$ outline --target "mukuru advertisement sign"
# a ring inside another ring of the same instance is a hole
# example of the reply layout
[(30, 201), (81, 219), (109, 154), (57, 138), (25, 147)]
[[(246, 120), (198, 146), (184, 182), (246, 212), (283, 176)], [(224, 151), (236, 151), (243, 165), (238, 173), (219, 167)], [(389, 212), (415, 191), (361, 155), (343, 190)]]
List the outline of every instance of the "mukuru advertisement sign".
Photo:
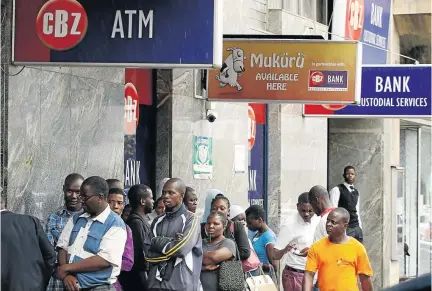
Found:
[(222, 33), (222, 0), (171, 0), (167, 1), (149, 0), (15, 0), (13, 55), (13, 63), (18, 64), (93, 66), (149, 67), (172, 68), (177, 67), (200, 68), (221, 67)]
[(224, 61), (221, 70), (210, 70), (208, 80), (208, 100), (259, 102), (272, 102), (345, 103), (354, 103), (359, 100), (361, 71), (361, 44), (351, 41), (338, 42), (334, 41), (307, 40), (243, 39), (224, 39)]

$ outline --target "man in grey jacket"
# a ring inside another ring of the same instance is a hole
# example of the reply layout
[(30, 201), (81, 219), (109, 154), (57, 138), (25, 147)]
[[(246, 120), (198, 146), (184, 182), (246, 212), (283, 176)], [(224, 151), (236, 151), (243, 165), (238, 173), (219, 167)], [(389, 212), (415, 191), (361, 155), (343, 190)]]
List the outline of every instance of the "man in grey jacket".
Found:
[(151, 226), (151, 233), (146, 242), (149, 246), (149, 251), (146, 259), (150, 264), (149, 277), (148, 275), (149, 290), (155, 290), (197, 291), (202, 262), (202, 249), (199, 220), (194, 213), (187, 211), (183, 203), (183, 198), (186, 190), (186, 186), (181, 179), (173, 178), (166, 182), (163, 188), (162, 195), (166, 210), (164, 214), (154, 219)]

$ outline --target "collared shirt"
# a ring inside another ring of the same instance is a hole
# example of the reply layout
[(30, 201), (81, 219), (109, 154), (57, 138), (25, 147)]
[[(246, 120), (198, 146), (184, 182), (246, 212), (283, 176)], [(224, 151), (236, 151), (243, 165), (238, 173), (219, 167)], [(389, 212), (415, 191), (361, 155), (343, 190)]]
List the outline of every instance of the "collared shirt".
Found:
[[(275, 244), (275, 249), (282, 250), (289, 244), (295, 245), (300, 252), (303, 249), (312, 245), (314, 236), (315, 230), (317, 226), (320, 221), (320, 217), (316, 215), (313, 215), (310, 222), (305, 222), (298, 212), (291, 216), (287, 224), (281, 227), (281, 230)], [(306, 265), (306, 258), (295, 254), (292, 251), (287, 253), (287, 258), (286, 263), (289, 267), (294, 268), (300, 270), (304, 270)]]
[(75, 214), (82, 214), (83, 210), (76, 212), (72, 212), (67, 210), (65, 206), (62, 206), (53, 213), (48, 216), (46, 224), (44, 229), (46, 233), (49, 240), (54, 247), (56, 247), (58, 241), (61, 233), (63, 230), (68, 220)]
[[(336, 185), (335, 187), (331, 189), (329, 195), (330, 195), (330, 199), (332, 203), (335, 207), (338, 207), (340, 196), (340, 191), (338, 187)], [(358, 220), (360, 228), (362, 228), (362, 225), (360, 217), (360, 194), (356, 205), (357, 214), (358, 216)], [(355, 191), (354, 190), (354, 186), (344, 182), (343, 185), (351, 192)]]
[(106, 209), (96, 217), (92, 217), (87, 212), (80, 215), (74, 224), (74, 219), (69, 220), (60, 236), (57, 246), (67, 251), (68, 255), (68, 263), (74, 263), (97, 255), (107, 261), (111, 266), (105, 269), (94, 272), (81, 273), (75, 274), (78, 280), (81, 288), (89, 288), (107, 284), (111, 284), (115, 283), (120, 272), (121, 265), (127, 237), (126, 228), (124, 223), (120, 216), (113, 212), (107, 204)]
[[(53, 213), (48, 216), (44, 229), (46, 233), (49, 240), (54, 247), (55, 248), (59, 239), (60, 235), (69, 219), (75, 214), (83, 214), (83, 209), (77, 212), (72, 212), (67, 210), (65, 206), (62, 206)], [(61, 291), (65, 290), (64, 286), (63, 281), (59, 279), (53, 275), (50, 279), (48, 286), (46, 291)]]

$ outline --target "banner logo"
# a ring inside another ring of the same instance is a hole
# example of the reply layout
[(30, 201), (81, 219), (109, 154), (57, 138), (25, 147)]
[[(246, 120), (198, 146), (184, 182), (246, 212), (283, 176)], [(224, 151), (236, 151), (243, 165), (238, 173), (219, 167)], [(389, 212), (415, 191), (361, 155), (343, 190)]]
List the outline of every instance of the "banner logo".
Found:
[(360, 40), (363, 31), (364, 17), (364, 0), (348, 0), (347, 7), (346, 15), (347, 19), (346, 26), (346, 39), (351, 40)]
[(139, 99), (137, 90), (132, 83), (127, 83), (125, 86), (125, 95), (124, 99), (125, 103), (124, 112), (124, 131), (126, 135), (136, 135), (136, 129), (138, 124), (139, 116)]
[(322, 72), (318, 71), (312, 71), (310, 74), (310, 82), (309, 86), (312, 87), (322, 85), (324, 82), (324, 74)]
[(334, 104), (336, 105), (322, 105), (324, 108), (329, 110), (336, 111), (340, 110), (346, 107), (348, 105), (338, 105)]
[(311, 70), (309, 72), (309, 86), (308, 91), (348, 91), (348, 71), (330, 70), (323, 70), (319, 71)]
[(256, 135), (256, 118), (254, 110), (251, 106), (248, 106), (248, 123), (249, 127), (248, 136), (248, 147), (250, 151), (253, 147), (255, 143)]
[(74, 47), (80, 43), (86, 34), (88, 26), (88, 18), (86, 12), (83, 7), (78, 1), (72, 0), (50, 0), (43, 5), (38, 14), (36, 20), (36, 32), (39, 38), (44, 45), (53, 50), (60, 51), (68, 50)]

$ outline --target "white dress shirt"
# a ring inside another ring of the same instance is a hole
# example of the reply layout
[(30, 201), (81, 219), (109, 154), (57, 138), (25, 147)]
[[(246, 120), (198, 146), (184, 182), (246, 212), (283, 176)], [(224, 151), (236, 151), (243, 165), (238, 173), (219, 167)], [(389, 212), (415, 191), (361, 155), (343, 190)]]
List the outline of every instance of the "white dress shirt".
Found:
[[(334, 207), (338, 207), (338, 205), (340, 197), (340, 191), (337, 185), (335, 187), (331, 189), (329, 195), (330, 195), (330, 199)], [(358, 200), (356, 206), (356, 207), (358, 218), (358, 220), (360, 228), (362, 228), (362, 225), (360, 217), (360, 195), (358, 196)], [(351, 192), (355, 191), (351, 187), (355, 188), (354, 187), (354, 186), (344, 182), (343, 185)]]
[[(295, 244), (297, 249), (300, 251), (303, 249), (312, 245), (314, 236), (315, 230), (320, 220), (320, 217), (316, 215), (313, 215), (310, 222), (305, 222), (298, 212), (289, 218), (287, 225), (282, 226), (274, 247), (279, 250), (283, 250), (288, 244)], [(287, 258), (286, 263), (289, 267), (300, 270), (305, 270), (306, 263), (307, 257), (298, 256), (291, 251), (287, 253)]]
[[(85, 227), (80, 229), (73, 244), (69, 247), (69, 240), (74, 226), (72, 218), (67, 222), (59, 238), (57, 245), (57, 247), (61, 248), (67, 251), (70, 256), (68, 263), (72, 263), (75, 256), (84, 259), (90, 258), (95, 255), (83, 249), (88, 236), (90, 226), (95, 222), (105, 223), (106, 220), (111, 212), (109, 204), (106, 209), (96, 217), (90, 217), (89, 213), (84, 213), (79, 217), (85, 217), (88, 221)], [(122, 261), (122, 257), (124, 250), (127, 237), (126, 229), (121, 227), (111, 227), (104, 235), (101, 240), (98, 255), (112, 265), (112, 272), (108, 280), (111, 284), (115, 283), (120, 272)]]

